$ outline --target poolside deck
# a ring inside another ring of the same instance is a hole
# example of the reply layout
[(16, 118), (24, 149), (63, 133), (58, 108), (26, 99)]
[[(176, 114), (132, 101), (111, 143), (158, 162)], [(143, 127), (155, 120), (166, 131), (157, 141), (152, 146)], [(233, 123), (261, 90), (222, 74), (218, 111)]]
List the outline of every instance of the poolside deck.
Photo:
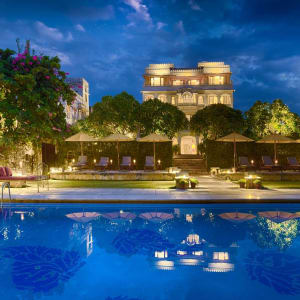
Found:
[(11, 188), (12, 198), (12, 202), (34, 202), (51, 203), (64, 202), (69, 203), (74, 202), (81, 203), (118, 203), (122, 202), (127, 203), (216, 203), (225, 203), (278, 202), (292, 203), (300, 202), (300, 193), (299, 189), (276, 189), (248, 190), (240, 189), (237, 185), (227, 181), (221, 180), (207, 176), (201, 176), (199, 179), (199, 187), (193, 190), (161, 189), (122, 189), (100, 188), (89, 189), (87, 188), (75, 188), (77, 189), (62, 188), (50, 189), (50, 191), (42, 189), (40, 193), (36, 193), (36, 188), (17, 189)]

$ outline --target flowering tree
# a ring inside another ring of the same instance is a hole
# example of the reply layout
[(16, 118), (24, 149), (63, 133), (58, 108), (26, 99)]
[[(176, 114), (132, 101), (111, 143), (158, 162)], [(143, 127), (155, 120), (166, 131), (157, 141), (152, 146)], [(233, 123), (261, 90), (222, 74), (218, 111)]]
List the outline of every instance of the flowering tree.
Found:
[(15, 52), (9, 49), (4, 50), (0, 49), (0, 123), (2, 134), (2, 138), (6, 143), (23, 144), (30, 142), (34, 146), (40, 146), (43, 141), (60, 139), (68, 129), (65, 119), (65, 114), (62, 99), (70, 106), (76, 95), (65, 81), (67, 73), (61, 71), (60, 61), (58, 57), (38, 56), (30, 53), (28, 47), (24, 52), (16, 55)]

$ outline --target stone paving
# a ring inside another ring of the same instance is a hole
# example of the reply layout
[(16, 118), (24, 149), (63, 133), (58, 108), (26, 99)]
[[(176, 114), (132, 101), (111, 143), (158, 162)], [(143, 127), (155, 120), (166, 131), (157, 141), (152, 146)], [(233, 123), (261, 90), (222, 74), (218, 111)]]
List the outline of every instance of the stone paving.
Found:
[[(155, 201), (163, 201), (170, 202), (174, 201), (189, 202), (197, 201), (210, 202), (218, 201), (231, 202), (247, 202), (265, 200), (277, 201), (300, 202), (300, 190), (296, 189), (274, 189), (252, 190), (240, 189), (238, 185), (234, 184), (229, 181), (225, 181), (202, 175), (199, 179), (199, 187), (193, 190), (163, 189), (124, 189), (102, 188), (51, 188), (49, 192), (43, 187), (38, 194), (35, 187), (21, 189), (11, 188), (12, 201), (31, 200), (43, 201), (47, 202), (56, 201), (74, 202), (81, 201), (93, 201), (97, 202), (106, 201), (114, 202), (127, 201)], [(5, 192), (5, 198), (7, 198), (7, 192)]]

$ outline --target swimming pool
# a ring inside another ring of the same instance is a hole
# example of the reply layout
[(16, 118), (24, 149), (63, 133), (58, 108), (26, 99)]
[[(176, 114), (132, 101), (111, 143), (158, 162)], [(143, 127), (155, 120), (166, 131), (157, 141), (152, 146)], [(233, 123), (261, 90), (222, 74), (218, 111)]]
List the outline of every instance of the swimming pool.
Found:
[(59, 299), (150, 300), (187, 299), (252, 299), (300, 299), (300, 205), (267, 204), (255, 205), (120, 205), (39, 205), (35, 204), (21, 205), (4, 206), (1, 211), (0, 244), (0, 299)]

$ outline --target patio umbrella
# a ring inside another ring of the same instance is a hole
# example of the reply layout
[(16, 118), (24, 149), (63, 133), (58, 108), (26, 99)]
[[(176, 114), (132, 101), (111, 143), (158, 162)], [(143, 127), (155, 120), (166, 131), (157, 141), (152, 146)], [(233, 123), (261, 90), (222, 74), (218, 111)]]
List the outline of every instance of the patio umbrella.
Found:
[(173, 214), (161, 212), (145, 212), (147, 213), (142, 213), (138, 216), (141, 218), (150, 221), (154, 223), (158, 223), (163, 222), (167, 220), (172, 219), (174, 218)]
[(277, 144), (280, 143), (296, 143), (296, 141), (292, 139), (285, 136), (280, 135), (276, 134), (272, 134), (272, 135), (265, 136), (265, 137), (258, 141), (256, 142), (259, 143), (273, 143), (274, 145), (274, 161), (278, 160), (277, 159)]
[(156, 166), (156, 157), (155, 159), (156, 151), (156, 143), (159, 142), (169, 142), (170, 140), (167, 136), (163, 135), (155, 134), (151, 134), (141, 138), (137, 139), (138, 142), (152, 142), (153, 144), (153, 151), (154, 167), (155, 170)]
[(91, 221), (97, 218), (100, 214), (96, 212), (78, 212), (74, 213), (70, 213), (65, 216), (77, 222), (86, 223)]
[(103, 217), (110, 220), (132, 220), (136, 218), (136, 215), (133, 213), (129, 212), (117, 211), (118, 212), (113, 212), (105, 213), (101, 214), (102, 216)]
[(236, 167), (236, 159), (237, 155), (236, 144), (238, 142), (252, 142), (253, 140), (249, 138), (235, 132), (234, 132), (230, 134), (221, 138), (220, 138), (215, 141), (222, 142), (233, 142), (234, 144), (234, 170)]
[(239, 223), (251, 220), (255, 218), (256, 218), (256, 216), (252, 214), (248, 213), (235, 212), (231, 212), (229, 213), (225, 213), (219, 214), (219, 218), (220, 216), (221, 218), (232, 222)]
[(78, 133), (66, 139), (65, 140), (65, 141), (70, 142), (80, 142), (81, 150), (81, 157), (83, 154), (83, 142), (92, 142), (97, 141), (97, 139), (85, 133), (81, 132)]
[(276, 223), (279, 223), (294, 219), (300, 217), (293, 213), (282, 211), (265, 211), (263, 212), (258, 212), (259, 216), (264, 217)]
[(112, 134), (110, 135), (105, 137), (98, 140), (98, 141), (103, 142), (116, 142), (118, 158), (118, 169), (120, 165), (119, 154), (119, 142), (126, 142), (133, 141), (133, 138), (131, 138), (125, 135), (119, 134)]

